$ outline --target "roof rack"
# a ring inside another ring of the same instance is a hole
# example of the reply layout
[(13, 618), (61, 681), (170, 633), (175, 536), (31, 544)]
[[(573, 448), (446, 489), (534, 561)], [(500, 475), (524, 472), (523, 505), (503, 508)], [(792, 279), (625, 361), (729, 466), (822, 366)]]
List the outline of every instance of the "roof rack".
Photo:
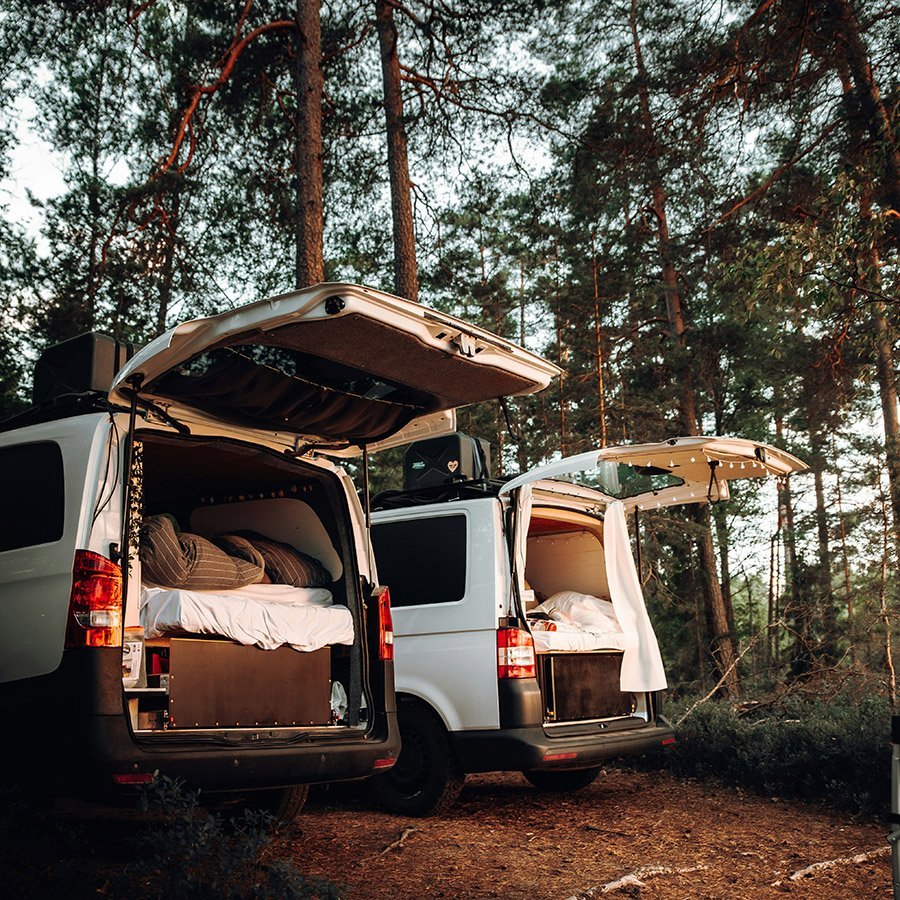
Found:
[(398, 509), (412, 506), (489, 497), (496, 497), (506, 479), (492, 478), (472, 481), (460, 481), (449, 484), (414, 489), (381, 491), (372, 498), (372, 510)]
[(40, 423), (82, 415), (94, 412), (113, 411), (122, 411), (119, 407), (115, 407), (110, 404), (104, 391), (91, 391), (60, 395), (12, 416), (0, 422), (0, 433)]

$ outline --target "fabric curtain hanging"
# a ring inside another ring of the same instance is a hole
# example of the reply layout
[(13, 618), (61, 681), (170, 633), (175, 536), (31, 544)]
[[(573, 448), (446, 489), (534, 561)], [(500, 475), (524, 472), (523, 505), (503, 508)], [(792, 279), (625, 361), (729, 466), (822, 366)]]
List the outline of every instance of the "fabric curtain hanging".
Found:
[(604, 550), (610, 596), (618, 621), (625, 634), (637, 638), (624, 650), (620, 682), (621, 690), (633, 692), (657, 691), (667, 688), (665, 672), (656, 637), (648, 616), (639, 579), (631, 549), (623, 503), (616, 501), (607, 506), (604, 518)]

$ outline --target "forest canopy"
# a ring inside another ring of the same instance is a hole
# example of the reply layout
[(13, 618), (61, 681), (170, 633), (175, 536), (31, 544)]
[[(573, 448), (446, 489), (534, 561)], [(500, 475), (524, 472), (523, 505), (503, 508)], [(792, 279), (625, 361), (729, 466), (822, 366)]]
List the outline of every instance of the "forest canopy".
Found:
[[(893, 3), (852, 0), (609, 0), (371, 0), (367, 3), (260, 0), (0, 0), (0, 280), (6, 299), (0, 314), (0, 411), (7, 416), (29, 405), (31, 365), (43, 347), (91, 329), (142, 343), (181, 321), (324, 279), (361, 282), (448, 310), (544, 354), (566, 371), (545, 393), (463, 411), (460, 428), (493, 441), (494, 473), (505, 477), (558, 455), (685, 434), (728, 434), (771, 442), (803, 458), (811, 471), (791, 481), (741, 487), (729, 503), (643, 516), (641, 575), (673, 684), (685, 690), (760, 691), (816, 678), (855, 679), (896, 700), (891, 654), (900, 541), (900, 440), (896, 380), (900, 229), (900, 11)], [(23, 155), (36, 149), (61, 171), (61, 188), (50, 195), (24, 176)], [(393, 485), (389, 459), (375, 463), (374, 484)]]

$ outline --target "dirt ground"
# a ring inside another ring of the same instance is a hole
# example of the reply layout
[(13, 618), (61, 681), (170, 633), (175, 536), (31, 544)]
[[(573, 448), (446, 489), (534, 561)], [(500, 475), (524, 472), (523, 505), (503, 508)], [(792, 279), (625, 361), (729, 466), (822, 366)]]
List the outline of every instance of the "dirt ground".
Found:
[[(346, 886), (347, 900), (390, 898), (518, 898), (560, 900), (583, 897), (710, 898), (780, 897), (786, 893), (798, 898), (891, 898), (891, 868), (886, 842), (887, 825), (873, 818), (857, 819), (828, 810), (752, 795), (715, 785), (679, 781), (666, 774), (610, 768), (605, 778), (576, 795), (538, 793), (519, 775), (494, 774), (470, 777), (456, 806), (447, 816), (412, 821), (377, 811), (362, 784), (315, 789), (305, 810), (290, 827), (283, 827), (266, 853), (270, 860), (289, 858), (306, 875), (319, 875)], [(29, 802), (0, 821), (0, 897), (80, 897), (115, 894), (148, 822), (131, 802), (114, 807), (61, 798), (41, 807)], [(836, 860), (840, 861), (792, 881), (791, 875), (811, 865)], [(856, 861), (852, 858), (873, 852), (879, 855)]]
[[(563, 795), (536, 792), (521, 776), (508, 774), (471, 775), (456, 807), (446, 817), (410, 820), (378, 812), (361, 791), (339, 787), (315, 795), (297, 821), (273, 846), (273, 855), (291, 857), (303, 871), (346, 883), (349, 898), (569, 898), (604, 894), (648, 898), (741, 898), (746, 897), (891, 898), (891, 866), (885, 838), (888, 827), (874, 819), (856, 820), (824, 810), (711, 785), (679, 781), (666, 774), (609, 769), (606, 778), (577, 794)], [(790, 875), (813, 864), (839, 859), (844, 861), (792, 881)], [(872, 850), (880, 854), (858, 863), (849, 860)], [(628, 874), (634, 876), (619, 887), (602, 888)]]

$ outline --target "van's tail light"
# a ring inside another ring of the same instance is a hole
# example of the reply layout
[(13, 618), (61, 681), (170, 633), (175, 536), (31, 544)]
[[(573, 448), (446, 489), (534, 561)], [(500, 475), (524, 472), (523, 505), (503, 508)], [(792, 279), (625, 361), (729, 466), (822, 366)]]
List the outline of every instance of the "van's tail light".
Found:
[(393, 644), (394, 640), (392, 616), (390, 602), (390, 593), (388, 587), (376, 587), (373, 593), (376, 597), (379, 617), (379, 659), (384, 660), (394, 660), (394, 649)]
[(531, 635), (522, 629), (511, 627), (501, 627), (497, 632), (498, 666), (498, 679), (532, 678), (536, 676), (536, 663), (534, 645)]
[(66, 640), (66, 648), (87, 647), (122, 646), (122, 575), (120, 567), (101, 555), (88, 550), (76, 550)]

